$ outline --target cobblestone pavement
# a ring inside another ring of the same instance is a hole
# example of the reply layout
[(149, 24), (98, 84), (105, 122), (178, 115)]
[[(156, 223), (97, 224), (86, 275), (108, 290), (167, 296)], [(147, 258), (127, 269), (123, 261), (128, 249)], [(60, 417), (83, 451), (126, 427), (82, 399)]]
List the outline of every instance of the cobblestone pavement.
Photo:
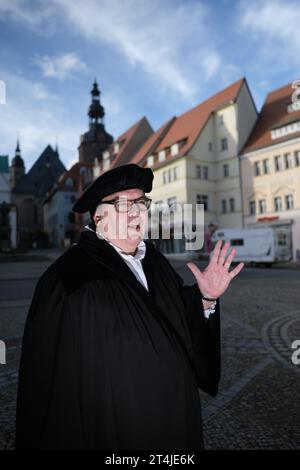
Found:
[[(222, 376), (219, 394), (214, 399), (201, 392), (206, 449), (300, 449), (300, 365), (293, 365), (291, 359), (293, 351), (291, 345), (294, 340), (300, 340), (300, 269), (262, 269), (258, 270), (245, 268), (220, 300), (222, 320)], [(36, 281), (50, 262), (0, 263), (0, 339), (6, 342), (6, 365), (0, 365), (0, 449), (14, 449), (14, 425), (16, 392), (21, 341), (26, 315)], [(174, 266), (187, 283), (194, 282), (191, 274), (185, 267), (185, 261), (175, 261)]]

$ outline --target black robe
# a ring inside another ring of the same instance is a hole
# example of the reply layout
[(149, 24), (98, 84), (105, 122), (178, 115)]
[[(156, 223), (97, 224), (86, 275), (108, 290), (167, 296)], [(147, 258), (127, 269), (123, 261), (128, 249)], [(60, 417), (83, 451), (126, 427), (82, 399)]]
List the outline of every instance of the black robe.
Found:
[(18, 389), (16, 429), (16, 449), (197, 449), (203, 447), (201, 412), (198, 387), (212, 395), (217, 393), (220, 371), (220, 338), (219, 305), (208, 321), (204, 317), (200, 291), (196, 285), (183, 287), (183, 280), (174, 270), (168, 261), (150, 242), (146, 242), (146, 255), (142, 262), (149, 287), (149, 292), (139, 282), (121, 257), (107, 241), (99, 239), (94, 232), (85, 230), (81, 235), (79, 242), (71, 247), (51, 265), (38, 281), (27, 318), (22, 348)]

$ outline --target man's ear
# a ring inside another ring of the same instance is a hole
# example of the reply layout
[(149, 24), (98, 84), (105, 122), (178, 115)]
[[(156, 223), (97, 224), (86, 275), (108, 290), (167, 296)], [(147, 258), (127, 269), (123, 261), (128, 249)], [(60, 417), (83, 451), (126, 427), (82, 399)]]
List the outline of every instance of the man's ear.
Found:
[(93, 219), (96, 225), (97, 225), (97, 223), (101, 220), (101, 216), (97, 214), (94, 214)]

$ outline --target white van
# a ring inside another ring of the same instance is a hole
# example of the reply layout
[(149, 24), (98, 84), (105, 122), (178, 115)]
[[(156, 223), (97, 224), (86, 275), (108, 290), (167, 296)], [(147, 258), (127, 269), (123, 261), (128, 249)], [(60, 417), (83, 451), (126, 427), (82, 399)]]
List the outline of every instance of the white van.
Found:
[(223, 241), (229, 241), (231, 246), (237, 249), (233, 262), (244, 262), (253, 265), (257, 265), (262, 264), (270, 267), (273, 263), (285, 261), (290, 261), (292, 257), (291, 234), (289, 230), (280, 227), (274, 228), (260, 228), (238, 229), (218, 229), (213, 233), (212, 240), (214, 244), (220, 239)]

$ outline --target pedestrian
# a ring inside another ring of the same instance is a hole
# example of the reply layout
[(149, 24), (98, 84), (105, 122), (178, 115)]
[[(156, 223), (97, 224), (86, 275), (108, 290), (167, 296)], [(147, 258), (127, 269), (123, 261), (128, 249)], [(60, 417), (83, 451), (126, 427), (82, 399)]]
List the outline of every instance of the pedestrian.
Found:
[(242, 262), (229, 273), (229, 268), (235, 253), (233, 249), (226, 259), (228, 244), (217, 243), (207, 268), (202, 273), (194, 263), (187, 263), (197, 281), (191, 286), (184, 286), (182, 278), (176, 273), (166, 258), (145, 238), (150, 200), (146, 194), (152, 191), (153, 170), (130, 164), (105, 172), (85, 191), (73, 207), (73, 212), (84, 213), (89, 212), (92, 219), (82, 232), (78, 242), (72, 246), (50, 266), (38, 281), (27, 318), (22, 348), (18, 390), (16, 429), (16, 449), (203, 449), (201, 411), (198, 387), (213, 396), (217, 394), (220, 375), (220, 310), (219, 299), (242, 268)]

